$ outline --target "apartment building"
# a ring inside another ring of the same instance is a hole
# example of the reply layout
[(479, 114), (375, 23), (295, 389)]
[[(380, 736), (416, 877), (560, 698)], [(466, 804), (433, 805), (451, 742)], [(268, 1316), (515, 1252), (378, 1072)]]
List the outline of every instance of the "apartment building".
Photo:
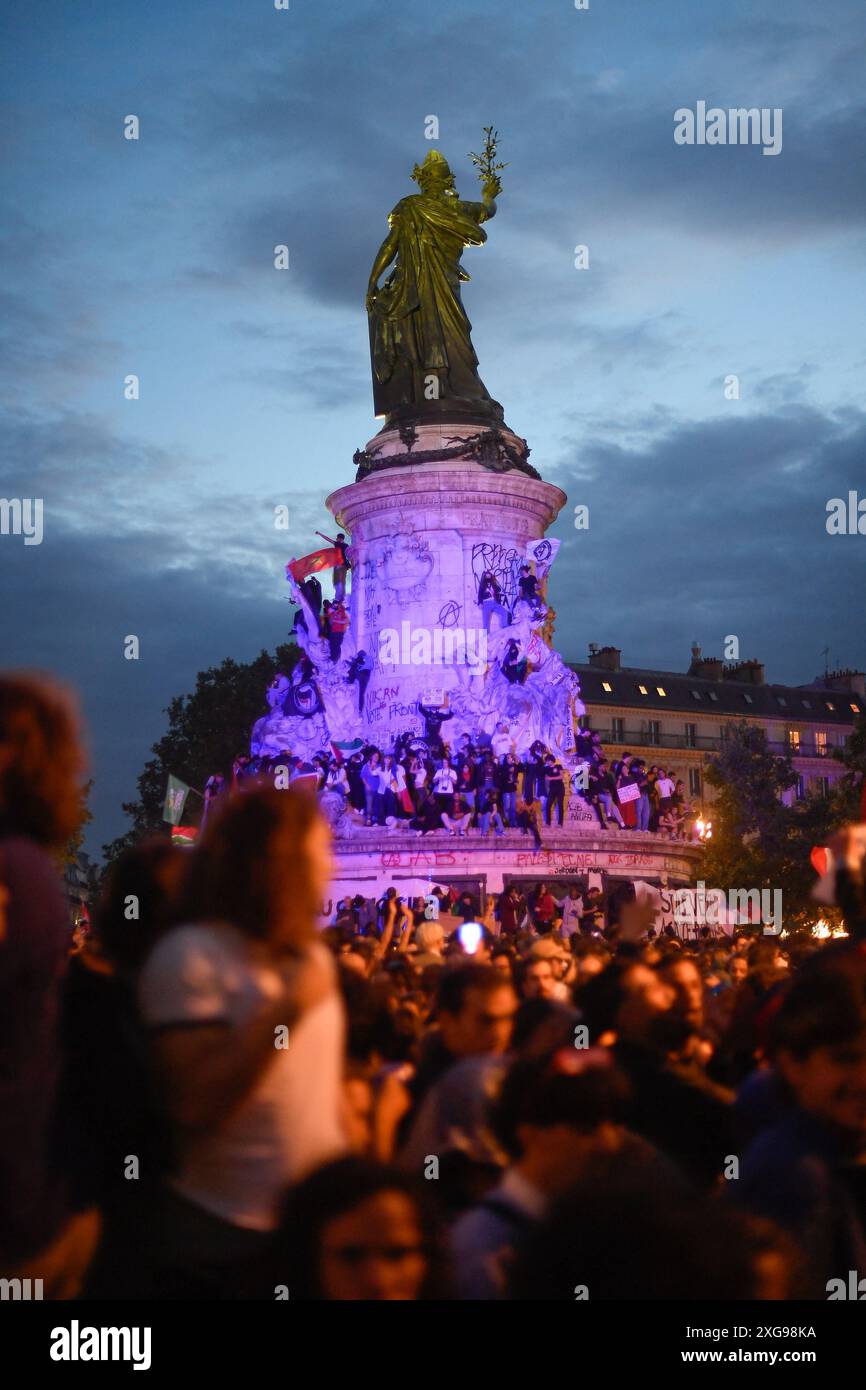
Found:
[(686, 673), (622, 667), (620, 649), (590, 644), (588, 663), (569, 663), (580, 679), (586, 714), (582, 722), (600, 733), (611, 758), (627, 752), (643, 757), (648, 764), (661, 763), (682, 778), (692, 801), (709, 809), (714, 789), (705, 783), (705, 766), (737, 723), (749, 722), (765, 728), (771, 751), (790, 754), (798, 779), (789, 797), (803, 798), (812, 790), (825, 794), (845, 771), (837, 756), (866, 706), (866, 679), (862, 672), (843, 670), (826, 673), (808, 685), (792, 687), (766, 683), (764, 665), (755, 660), (732, 663), (702, 655), (700, 646), (692, 646), (692, 660)]

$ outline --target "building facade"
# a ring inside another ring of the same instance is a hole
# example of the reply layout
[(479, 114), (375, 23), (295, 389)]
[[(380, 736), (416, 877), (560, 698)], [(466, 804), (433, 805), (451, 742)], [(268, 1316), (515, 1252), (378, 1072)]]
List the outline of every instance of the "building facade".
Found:
[(691, 804), (709, 812), (715, 791), (705, 780), (705, 766), (737, 724), (750, 723), (764, 728), (771, 752), (790, 755), (798, 780), (789, 797), (802, 799), (814, 792), (826, 794), (846, 770), (838, 758), (866, 705), (866, 680), (863, 673), (847, 670), (827, 673), (808, 685), (790, 687), (766, 683), (763, 664), (753, 660), (727, 664), (717, 657), (703, 657), (700, 647), (694, 646), (688, 672), (680, 673), (622, 666), (620, 649), (591, 644), (588, 663), (571, 664), (580, 679), (586, 714), (581, 722), (600, 733), (611, 759), (630, 753), (651, 764), (660, 764), (683, 780)]

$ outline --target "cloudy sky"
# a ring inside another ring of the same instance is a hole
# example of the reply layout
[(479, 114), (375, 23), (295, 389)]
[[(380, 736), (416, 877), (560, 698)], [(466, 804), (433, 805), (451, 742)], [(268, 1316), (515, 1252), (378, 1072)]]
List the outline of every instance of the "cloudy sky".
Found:
[[(493, 122), (509, 167), (487, 246), (463, 258), (473, 279), (464, 292), (483, 378), (545, 478), (565, 488), (570, 501), (553, 530), (564, 541), (552, 583), (560, 651), (583, 660), (589, 640), (621, 646), (627, 664), (683, 670), (692, 639), (716, 653), (728, 633), (778, 681), (805, 682), (822, 670), (825, 645), (835, 665), (866, 666), (866, 537), (827, 535), (826, 501), (866, 485), (864, 250), (866, 246), (866, 14), (861, 0), (740, 0), (707, 8), (686, 0), (593, 0), (583, 13), (568, 0), (399, 0), (296, 0), (282, 13), (268, 0), (171, 1), (59, 0), (55, 5), (5, 6), (2, 22), (3, 262), (0, 303), (5, 378), (0, 496), (44, 498), (44, 543), (0, 536), (0, 651), (4, 665), (44, 667), (76, 682), (86, 706), (96, 784), (91, 850), (125, 828), (120, 807), (163, 724), (168, 699), (191, 688), (197, 671), (229, 655), (244, 660), (284, 639), (290, 619), (282, 568), (329, 520), (322, 497), (353, 478), (352, 453), (374, 434), (363, 296), (370, 264), (413, 166), (429, 150), (424, 119), (434, 114), (464, 197), (477, 187), (466, 154)], [(783, 150), (674, 144), (674, 110), (697, 104), (782, 108)], [(290, 534), (274, 530), (273, 507), (290, 505)], [(590, 530), (574, 531), (573, 504), (590, 506)], [(290, 270), (273, 269), (275, 244), (289, 245)], [(140, 636), (140, 661), (124, 660), (123, 638)], [(124, 377), (140, 376), (140, 400), (124, 399)], [(126, 115), (139, 116), (140, 140), (122, 138)], [(589, 246), (590, 269), (574, 269), (575, 245)], [(739, 377), (740, 400), (725, 399), (725, 377)]]

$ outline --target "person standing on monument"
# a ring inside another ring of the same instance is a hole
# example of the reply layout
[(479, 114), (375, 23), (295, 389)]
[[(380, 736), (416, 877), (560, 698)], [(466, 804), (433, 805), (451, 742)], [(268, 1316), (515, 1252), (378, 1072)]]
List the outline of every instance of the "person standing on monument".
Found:
[(350, 565), (347, 554), (348, 546), (344, 532), (339, 532), (334, 539), (318, 531), (314, 533), (327, 542), (339, 552), (341, 558), (339, 563), (333, 567), (332, 573), (334, 586), (334, 597), (337, 602), (342, 603), (345, 598), (346, 575)]

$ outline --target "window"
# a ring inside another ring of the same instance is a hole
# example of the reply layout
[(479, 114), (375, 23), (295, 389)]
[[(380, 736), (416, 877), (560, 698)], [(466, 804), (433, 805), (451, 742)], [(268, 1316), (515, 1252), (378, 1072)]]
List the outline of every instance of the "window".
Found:
[(789, 752), (794, 753), (798, 753), (800, 749), (800, 731), (796, 729), (788, 729), (786, 732), (786, 740)]
[(835, 704), (830, 701), (826, 701), (826, 708), (831, 712), (835, 711)]
[(612, 693), (612, 687), (609, 682), (603, 681), (602, 684), (602, 689), (607, 693)]
[(661, 724), (659, 720), (650, 720), (648, 723), (648, 742), (652, 745), (659, 745), (661, 741)]
[(714, 691), (710, 691), (708, 694), (710, 700), (714, 702), (718, 702), (718, 694)]
[(699, 796), (702, 792), (702, 785), (701, 772), (699, 768), (689, 768), (689, 791), (691, 796)]
[(850, 708), (855, 714), (859, 714), (859, 706), (854, 702), (850, 702)]
[(644, 696), (648, 696), (648, 690), (646, 686), (642, 684), (639, 684), (638, 687), (639, 692)]
[(696, 748), (697, 728), (695, 723), (685, 723), (685, 746), (689, 748)]
[(828, 749), (828, 737), (826, 731), (822, 731), (816, 730), (814, 736), (816, 754), (821, 757), (826, 757)]
[(701, 698), (701, 694), (696, 690), (692, 689), (691, 694), (694, 699), (699, 701)]
[(781, 696), (776, 696), (777, 702), (781, 708), (787, 706), (787, 702), (785, 698)]
[(744, 702), (750, 705), (753, 704), (753, 697), (749, 694), (744, 692), (743, 695)]
[(666, 690), (660, 686), (656, 687), (657, 692), (660, 697), (666, 697)]
[(829, 778), (821, 776), (815, 779), (817, 789), (821, 797), (825, 798), (829, 796), (830, 786)]
[(805, 709), (811, 709), (812, 707), (811, 701), (805, 698), (801, 701)]
[(612, 719), (612, 727), (611, 734), (613, 742), (620, 743), (624, 743), (624, 719), (620, 717), (616, 717)]
[(796, 799), (802, 801), (806, 799), (807, 791), (806, 778), (803, 774), (797, 776), (796, 789)]

